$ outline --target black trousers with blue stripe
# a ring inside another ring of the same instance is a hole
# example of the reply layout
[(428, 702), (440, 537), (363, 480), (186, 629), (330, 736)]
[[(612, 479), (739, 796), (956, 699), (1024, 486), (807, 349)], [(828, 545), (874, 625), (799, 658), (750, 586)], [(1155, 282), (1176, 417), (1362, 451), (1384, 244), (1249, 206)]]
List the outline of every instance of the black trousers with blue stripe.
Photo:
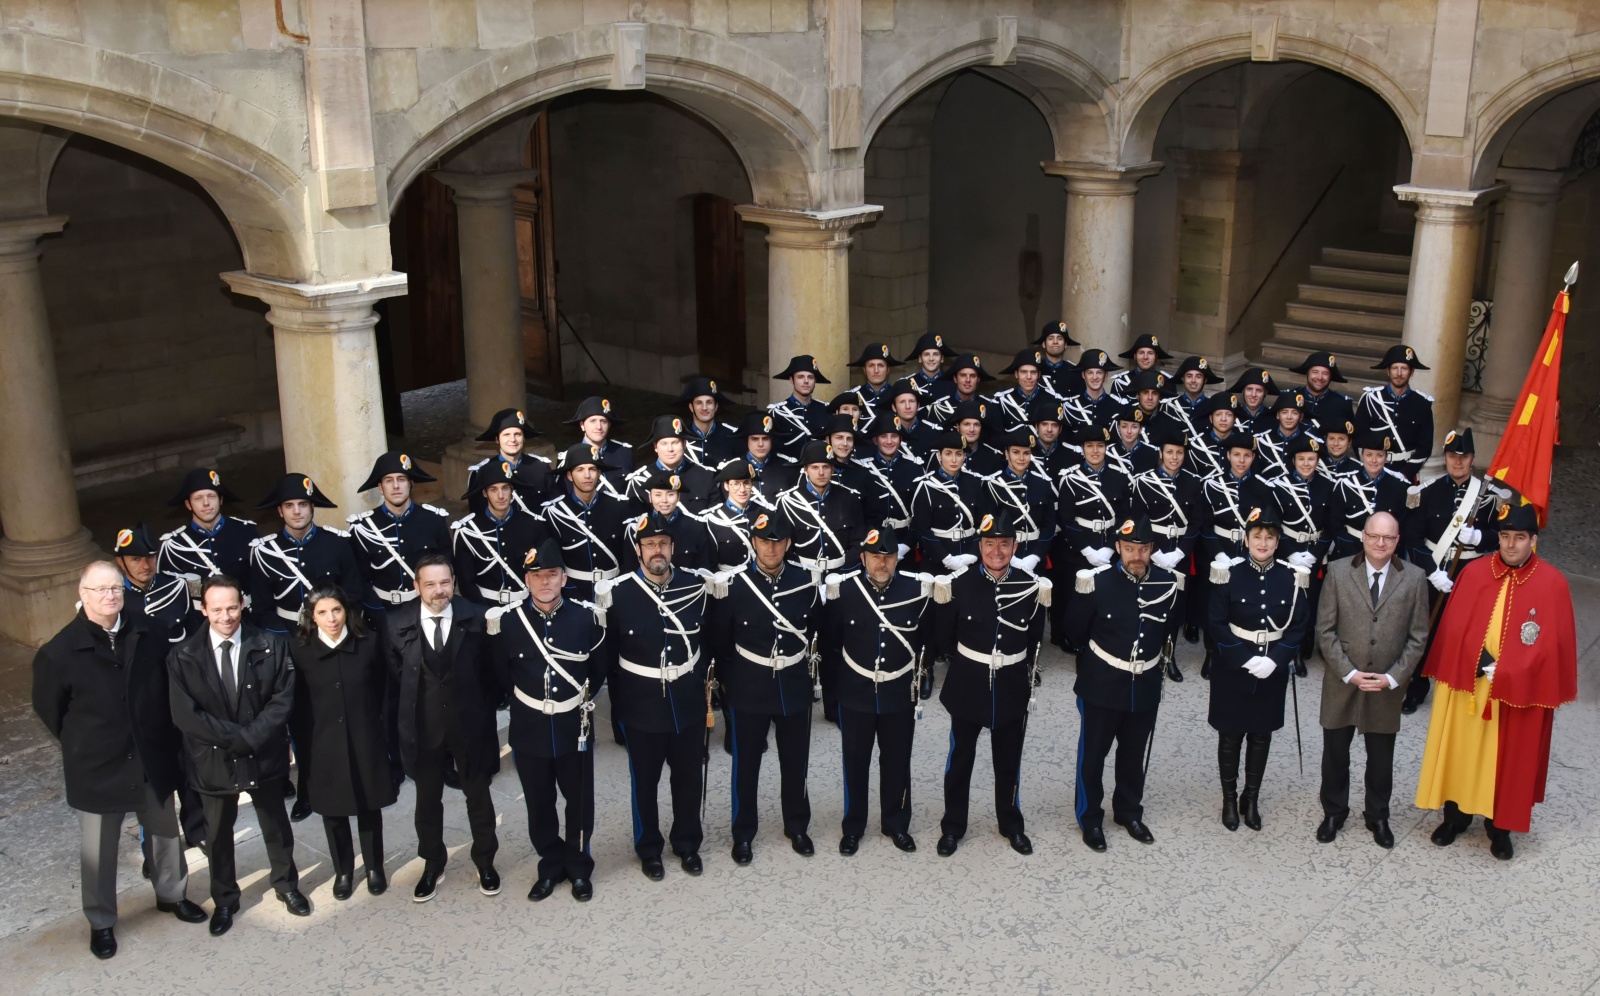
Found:
[(910, 764), (916, 720), (913, 709), (879, 714), (860, 712), (841, 705), (838, 710), (844, 770), (845, 808), (841, 829), (843, 836), (861, 837), (866, 829), (868, 811), (868, 783), (874, 743), (878, 745), (881, 818), (880, 828), (883, 834), (909, 833), (910, 820)]
[[(591, 878), (594, 866), (590, 850), (594, 819), (594, 776), (592, 751), (575, 751), (557, 758), (539, 757), (524, 753), (514, 753), (514, 762), (523, 788), (531, 840), (539, 857), (538, 878), (558, 880)], [(565, 837), (557, 814), (557, 790), (564, 799)]]
[(623, 730), (630, 769), (635, 847), (636, 854), (642, 859), (660, 859), (664, 843), (659, 824), (658, 790), (663, 764), (669, 766), (673, 819), (668, 835), (673, 853), (680, 856), (698, 854), (703, 838), (700, 810), (702, 791), (702, 765), (705, 753), (705, 729), (690, 727), (679, 733), (641, 731), (624, 723)]
[(1143, 818), (1142, 799), (1145, 779), (1143, 761), (1147, 743), (1153, 732), (1158, 710), (1135, 712), (1105, 707), (1086, 702), (1080, 697), (1078, 701), (1081, 723), (1077, 771), (1075, 810), (1079, 825), (1084, 828), (1102, 826), (1104, 812), (1102, 806), (1104, 795), (1103, 779), (1105, 762), (1114, 743), (1116, 747), (1115, 776), (1112, 809), (1114, 821), (1124, 823)]
[(755, 837), (758, 827), (758, 788), (761, 764), (769, 727), (775, 728), (780, 780), (780, 795), (784, 834), (790, 838), (807, 832), (811, 813), (806, 785), (811, 731), (810, 703), (805, 711), (791, 716), (773, 715), (732, 709), (730, 716), (732, 747), (732, 837), (735, 843), (750, 842)]
[[(970, 786), (979, 738), (984, 724), (952, 718), (951, 741), (944, 782), (945, 810), (941, 825), (941, 833), (960, 839), (965, 835), (968, 825)], [(995, 806), (1000, 833), (1008, 838), (1024, 832), (1024, 822), (1020, 807), (1020, 769), (1026, 722), (1019, 720), (990, 731), (995, 785)]]

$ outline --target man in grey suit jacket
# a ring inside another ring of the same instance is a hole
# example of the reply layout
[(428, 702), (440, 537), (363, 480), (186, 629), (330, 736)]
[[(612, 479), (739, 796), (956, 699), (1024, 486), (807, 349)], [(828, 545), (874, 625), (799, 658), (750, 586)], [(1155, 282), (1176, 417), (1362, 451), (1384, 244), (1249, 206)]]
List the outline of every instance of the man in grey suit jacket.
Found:
[(1321, 795), (1324, 817), (1316, 832), (1319, 842), (1333, 842), (1349, 813), (1350, 747), (1357, 729), (1363, 734), (1367, 751), (1364, 823), (1380, 847), (1393, 848), (1394, 838), (1388, 824), (1395, 736), (1399, 730), (1405, 689), (1425, 650), (1429, 625), (1429, 587), (1422, 571), (1396, 557), (1400, 532), (1397, 520), (1385, 511), (1370, 515), (1362, 529), (1363, 553), (1330, 563), (1321, 595), (1315, 633), (1316, 653), (1323, 661), (1324, 675), (1320, 719), (1325, 732), (1321, 769)]

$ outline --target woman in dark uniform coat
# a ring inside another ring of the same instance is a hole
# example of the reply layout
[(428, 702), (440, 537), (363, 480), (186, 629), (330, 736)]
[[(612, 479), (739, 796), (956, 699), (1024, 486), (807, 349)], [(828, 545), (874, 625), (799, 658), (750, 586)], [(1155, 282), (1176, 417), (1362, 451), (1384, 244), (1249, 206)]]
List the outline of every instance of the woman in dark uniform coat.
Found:
[[(1224, 552), (1211, 564), (1209, 620), (1217, 651), (1211, 672), (1209, 724), (1219, 732), (1218, 759), (1223, 795), (1222, 822), (1229, 831), (1236, 831), (1241, 818), (1254, 831), (1262, 827), (1257, 801), (1273, 732), (1283, 727), (1287, 685), (1313, 618), (1308, 596), (1309, 572), (1276, 557), (1282, 527), (1275, 508), (1253, 508), (1247, 513), (1246, 558), (1229, 558)], [(1241, 748), (1245, 743), (1245, 790), (1236, 794)]]
[(289, 720), (305, 771), (304, 789), (312, 810), (322, 816), (335, 871), (333, 894), (338, 901), (348, 899), (353, 891), (354, 858), (349, 818), (356, 817), (369, 894), (381, 894), (388, 886), (384, 870), (381, 809), (397, 800), (397, 788), (391, 776), (386, 720), (387, 671), (376, 635), (368, 635), (346, 595), (336, 586), (318, 586), (303, 602), (301, 621), (290, 650), (296, 673), (294, 707)]

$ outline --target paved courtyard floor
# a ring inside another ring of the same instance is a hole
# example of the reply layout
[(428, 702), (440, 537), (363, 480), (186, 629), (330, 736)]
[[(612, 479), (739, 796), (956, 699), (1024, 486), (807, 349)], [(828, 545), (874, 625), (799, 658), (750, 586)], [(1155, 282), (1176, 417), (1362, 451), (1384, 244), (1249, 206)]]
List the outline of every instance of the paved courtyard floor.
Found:
[[(817, 717), (809, 776), (817, 856), (806, 860), (790, 852), (777, 819), (775, 764), (768, 760), (755, 864), (741, 869), (728, 858), (730, 759), (713, 750), (703, 878), (691, 878), (669, 863), (665, 882), (648, 882), (632, 857), (626, 759), (598, 714), (595, 900), (578, 905), (563, 888), (541, 905), (525, 900), (536, 873), (519, 786), (509, 762), (495, 782), (504, 891), (491, 899), (476, 892), (461, 794), (449, 793), (445, 818), (453, 859), (435, 901), (415, 905), (411, 783), (385, 815), (390, 892), (337, 903), (319, 821), (297, 824), (296, 854), (314, 916), (291, 918), (271, 896), (259, 833), (247, 808), (241, 816), (239, 859), (246, 900), (232, 932), (220, 939), (158, 912), (138, 870), (137, 828), (130, 825), (122, 855), (120, 953), (108, 963), (91, 958), (77, 896), (77, 823), (61, 798), (57, 749), (28, 711), (28, 651), (0, 647), (0, 958), (7, 992), (173, 993), (195, 989), (276, 992), (804, 993), (995, 992), (1357, 993), (1588, 992), (1600, 981), (1600, 782), (1600, 683), (1600, 582), (1577, 578), (1583, 700), (1562, 710), (1555, 725), (1549, 794), (1510, 864), (1491, 859), (1480, 824), (1449, 849), (1427, 840), (1437, 818), (1410, 806), (1426, 728), (1426, 710), (1407, 720), (1397, 748), (1393, 851), (1378, 848), (1355, 818), (1333, 845), (1317, 844), (1318, 674), (1299, 687), (1307, 769), (1298, 771), (1292, 725), (1275, 739), (1262, 801), (1264, 830), (1229, 833), (1219, 823), (1214, 736), (1205, 722), (1207, 685), (1197, 678), (1197, 648), (1182, 647), (1187, 682), (1166, 688), (1145, 801), (1156, 844), (1143, 847), (1108, 823), (1110, 851), (1095, 855), (1081, 844), (1071, 814), (1078, 733), (1070, 663), (1051, 650), (1025, 753), (1022, 802), (1036, 854), (1016, 856), (992, 827), (992, 779), (979, 759), (971, 832), (954, 858), (935, 856), (948, 723), (935, 701), (916, 733), (912, 855), (871, 833), (853, 859), (835, 852), (842, 806), (838, 732)], [(193, 850), (189, 896), (209, 906), (204, 858)]]

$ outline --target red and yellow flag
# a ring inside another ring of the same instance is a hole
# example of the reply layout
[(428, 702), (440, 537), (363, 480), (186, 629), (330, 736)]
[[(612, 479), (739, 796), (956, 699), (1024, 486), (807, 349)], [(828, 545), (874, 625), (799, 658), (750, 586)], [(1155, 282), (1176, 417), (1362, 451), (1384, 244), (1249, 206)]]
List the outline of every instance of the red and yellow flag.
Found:
[(1547, 522), (1554, 446), (1558, 441), (1558, 414), (1557, 405), (1561, 356), (1566, 319), (1569, 309), (1569, 293), (1564, 288), (1556, 298), (1548, 324), (1505, 431), (1489, 465), (1489, 474), (1514, 488), (1536, 507), (1541, 525)]

